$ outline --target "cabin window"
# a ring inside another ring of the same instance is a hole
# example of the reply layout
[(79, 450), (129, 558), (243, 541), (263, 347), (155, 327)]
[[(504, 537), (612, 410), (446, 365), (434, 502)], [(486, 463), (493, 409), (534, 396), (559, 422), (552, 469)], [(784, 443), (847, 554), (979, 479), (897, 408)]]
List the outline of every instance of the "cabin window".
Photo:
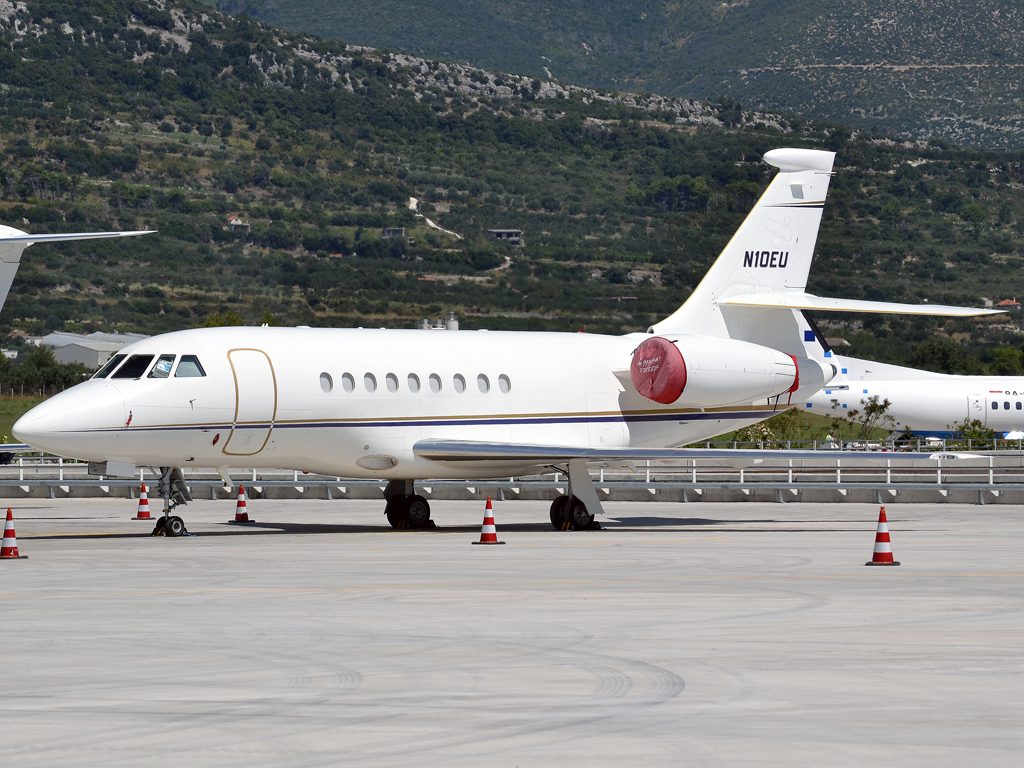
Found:
[(498, 385), (499, 389), (502, 394), (509, 394), (511, 387), (509, 376), (503, 374), (498, 377)]
[(466, 382), (464, 377), (460, 374), (455, 374), (453, 377), (453, 386), (456, 392), (460, 394), (464, 393), (466, 388)]
[(490, 386), (489, 380), (487, 376), (483, 374), (478, 374), (477, 381), (478, 387), (481, 393), (486, 394), (489, 392)]
[(120, 379), (139, 379), (145, 373), (153, 359), (154, 355), (132, 355), (115, 373), (111, 378)]
[(1008, 410), (1010, 409), (1010, 405), (1008, 401), (1004, 401), (1003, 408), (1004, 406), (1004, 410)]
[(105, 378), (125, 359), (126, 355), (122, 354), (116, 354), (92, 377), (98, 379)]
[(196, 355), (183, 355), (180, 359), (174, 375), (176, 378), (180, 377), (184, 378), (199, 377), (206, 377), (205, 371)]
[(407, 380), (409, 390), (413, 393), (418, 393), (421, 385), (419, 377), (415, 374), (409, 374)]
[(176, 356), (172, 354), (160, 356), (148, 375), (148, 378), (160, 379), (164, 379), (169, 377)]
[(993, 401), (991, 406), (992, 408), (992, 410), (998, 410), (998, 403)]
[(354, 391), (355, 387), (355, 382), (354, 377), (351, 373), (345, 372), (342, 377), (342, 385), (345, 392), (350, 393)]
[(429, 383), (431, 392), (435, 393), (439, 393), (442, 389), (442, 383), (439, 375), (435, 374), (431, 374), (429, 378)]
[(376, 379), (372, 373), (365, 373), (363, 378), (364, 382), (364, 387), (367, 392), (375, 392), (377, 385)]
[(326, 372), (322, 372), (319, 377), (320, 387), (324, 393), (330, 393), (333, 389), (333, 378)]
[(396, 393), (399, 388), (399, 384), (397, 376), (393, 373), (388, 373), (386, 376), (386, 384), (387, 388), (390, 393)]
[(1017, 401), (1016, 404), (1016, 410), (1020, 411), (1021, 409), (1022, 411), (1022, 403), (1019, 401)]

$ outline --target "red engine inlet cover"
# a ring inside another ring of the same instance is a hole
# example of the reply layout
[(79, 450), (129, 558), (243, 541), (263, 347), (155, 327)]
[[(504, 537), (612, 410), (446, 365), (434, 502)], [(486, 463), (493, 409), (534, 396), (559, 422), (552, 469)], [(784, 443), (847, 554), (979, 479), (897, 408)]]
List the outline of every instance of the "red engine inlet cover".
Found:
[(675, 402), (681, 395), (686, 385), (687, 375), (685, 362), (676, 345), (661, 337), (653, 337), (643, 342), (634, 353), (630, 368), (632, 382), (639, 393), (643, 396), (658, 403), (667, 404)]

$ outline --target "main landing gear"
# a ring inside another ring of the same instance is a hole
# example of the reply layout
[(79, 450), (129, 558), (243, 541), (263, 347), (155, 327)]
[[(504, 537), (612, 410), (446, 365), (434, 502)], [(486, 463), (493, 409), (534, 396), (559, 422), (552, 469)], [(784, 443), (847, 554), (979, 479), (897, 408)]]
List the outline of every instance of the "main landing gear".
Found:
[(603, 514), (603, 509), (589, 473), (585, 459), (568, 461), (567, 472), (569, 479), (568, 495), (561, 495), (552, 502), (550, 509), (550, 521), (555, 530), (597, 530), (602, 527), (595, 518), (595, 514)]
[(430, 506), (425, 498), (414, 493), (413, 481), (399, 480), (389, 481), (384, 493), (386, 500), (385, 514), (390, 525), (395, 529), (412, 528), (420, 529), (437, 527), (430, 516)]
[(184, 481), (183, 472), (178, 468), (160, 467), (161, 475), (155, 489), (157, 494), (162, 496), (164, 504), (163, 516), (157, 519), (156, 523), (151, 535), (156, 536), (178, 537), (188, 535), (183, 519), (169, 513), (178, 506), (187, 504), (192, 498)]
[(593, 514), (589, 512), (585, 504), (575, 496), (569, 495), (560, 495), (550, 505), (550, 520), (553, 527), (557, 530), (598, 530), (602, 527)]

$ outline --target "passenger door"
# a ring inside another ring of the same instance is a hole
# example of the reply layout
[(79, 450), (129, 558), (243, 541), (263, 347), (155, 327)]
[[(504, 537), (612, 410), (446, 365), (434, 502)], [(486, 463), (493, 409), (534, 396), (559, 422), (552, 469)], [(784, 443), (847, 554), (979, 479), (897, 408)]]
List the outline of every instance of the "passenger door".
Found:
[(231, 432), (223, 448), (223, 453), (232, 456), (252, 456), (263, 450), (269, 440), (277, 412), (277, 381), (271, 360), (265, 352), (255, 349), (236, 349), (227, 352), (233, 375), (236, 394), (236, 404)]

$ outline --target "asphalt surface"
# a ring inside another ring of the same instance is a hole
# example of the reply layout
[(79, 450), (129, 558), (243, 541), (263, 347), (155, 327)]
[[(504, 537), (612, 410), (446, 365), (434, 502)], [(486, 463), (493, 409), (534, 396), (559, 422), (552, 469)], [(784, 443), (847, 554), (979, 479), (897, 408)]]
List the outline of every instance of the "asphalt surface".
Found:
[(869, 568), (878, 509), (874, 505), (608, 503), (604, 531), (555, 532), (548, 523), (545, 502), (495, 502), (498, 533), (505, 546), (477, 547), (482, 502), (435, 502), (436, 531), (393, 531), (385, 525), (382, 501), (249, 501), (253, 525), (232, 526), (233, 502), (195, 501), (182, 514), (195, 537), (149, 538), (150, 524), (130, 520), (137, 502), (90, 499), (20, 501), (14, 518), (24, 560), (0, 561), (0, 762), (6, 765), (204, 766), (329, 765), (447, 766), (800, 765), (1020, 765), (1024, 755), (1024, 519), (1018, 506), (887, 505), (896, 568)]

